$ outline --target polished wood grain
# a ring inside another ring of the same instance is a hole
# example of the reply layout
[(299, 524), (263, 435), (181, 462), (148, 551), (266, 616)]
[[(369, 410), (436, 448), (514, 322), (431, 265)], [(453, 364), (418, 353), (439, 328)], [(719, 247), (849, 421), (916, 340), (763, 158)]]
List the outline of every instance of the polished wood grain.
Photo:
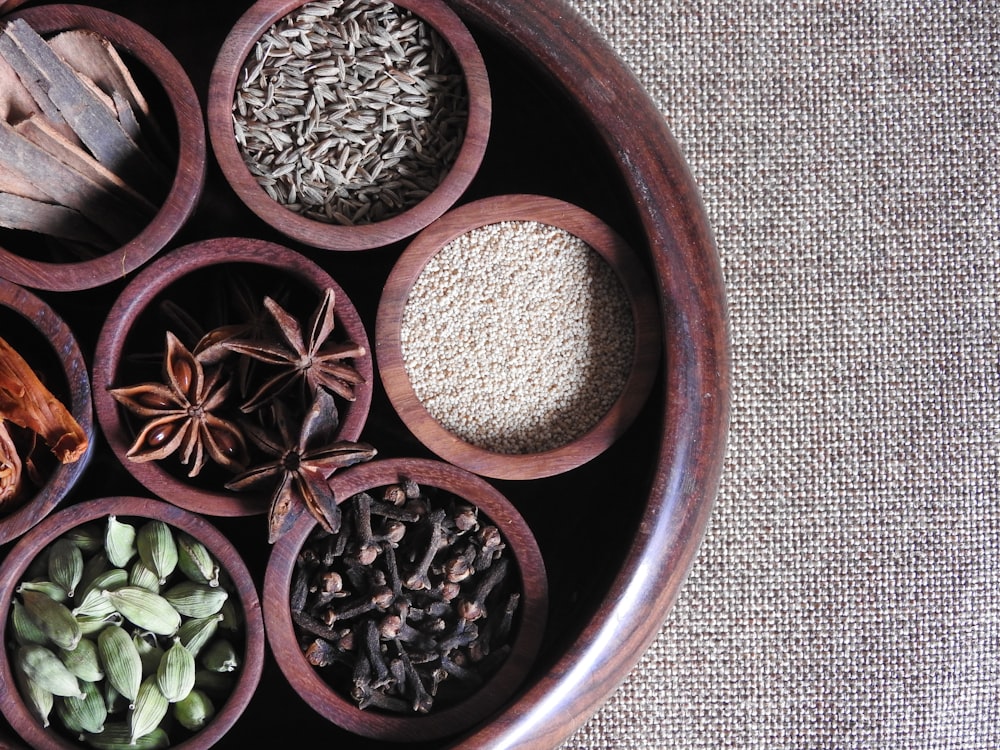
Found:
[(79, 5), (56, 4), (16, 11), (11, 17), (22, 17), (41, 35), (74, 28), (89, 29), (106, 37), (122, 52), (138, 60), (154, 75), (166, 94), (177, 131), (177, 161), (169, 192), (152, 221), (133, 238), (118, 249), (87, 260), (59, 263), (36, 260), (26, 250), (0, 247), (0, 276), (25, 286), (46, 290), (69, 291), (88, 289), (119, 279), (146, 263), (166, 245), (191, 215), (203, 189), (205, 174), (206, 145), (202, 110), (189, 78), (174, 56), (157, 38), (135, 23), (119, 15), (100, 9)]
[(359, 709), (353, 701), (332, 689), (306, 660), (296, 638), (289, 606), (291, 582), (299, 552), (316, 522), (306, 514), (273, 547), (263, 587), (264, 615), (269, 645), (285, 677), (305, 701), (328, 720), (359, 735), (383, 740), (420, 742), (438, 739), (479, 723), (508, 700), (532, 668), (544, 634), (548, 603), (547, 578), (540, 550), (526, 521), (501, 493), (479, 477), (447, 463), (423, 459), (399, 458), (370, 461), (335, 474), (329, 483), (339, 502), (361, 492), (412, 479), (422, 486), (438, 488), (462, 498), (498, 525), (522, 577), (517, 632), (511, 651), (500, 670), (483, 685), (458, 704), (425, 715), (400, 716)]
[[(8, 315), (23, 319), (27, 333), (15, 346), (29, 360), (40, 359), (42, 354), (49, 354), (59, 368), (59, 372), (41, 373), (53, 391), (66, 389), (65, 404), (88, 438), (87, 453), (77, 461), (69, 464), (58, 464), (43, 486), (14, 511), (0, 517), (0, 544), (16, 539), (52, 512), (71, 490), (85, 470), (94, 451), (95, 435), (90, 377), (84, 357), (70, 327), (49, 305), (33, 293), (13, 283), (0, 279), (0, 307)], [(12, 344), (13, 321), (0, 325), (0, 334)], [(66, 384), (60, 385), (58, 375)]]
[[(494, 196), (475, 201), (448, 212), (415, 237), (399, 258), (387, 280), (380, 301), (376, 325), (377, 358), (379, 374), (394, 408), (412, 432), (431, 450), (445, 460), (479, 474), (494, 478), (527, 480), (555, 475), (578, 467), (603, 452), (629, 428), (647, 400), (661, 362), (661, 335), (657, 301), (647, 275), (629, 245), (609, 226), (593, 214), (567, 202), (546, 196), (517, 194)], [(476, 228), (503, 221), (533, 221), (557, 227), (579, 238), (600, 254), (615, 272), (629, 300), (635, 334), (630, 373), (621, 395), (593, 428), (569, 444), (543, 452), (517, 454), (493, 452), (462, 440), (436, 421), (419, 400), (408, 377), (402, 352), (401, 331), (405, 307), (411, 290), (430, 259), (452, 240)]]
[[(233, 691), (212, 720), (181, 745), (188, 750), (203, 750), (215, 744), (241, 716), (256, 691), (263, 669), (265, 645), (264, 627), (259, 598), (251, 574), (233, 544), (208, 522), (199, 516), (162, 501), (142, 497), (116, 496), (79, 503), (49, 517), (21, 539), (0, 566), (0, 642), (8, 644), (7, 632), (9, 604), (28, 566), (41, 550), (63, 533), (84, 523), (104, 519), (111, 514), (137, 525), (149, 519), (161, 520), (176, 529), (184, 531), (205, 544), (232, 581), (231, 593), (238, 599), (239, 610), (244, 618), (244, 646), (239, 674)], [(3, 658), (0, 662), (0, 710), (22, 738), (35, 750), (74, 750), (82, 745), (50, 729), (44, 729), (22, 700), (15, 684), (9, 660)]]
[[(282, 290), (282, 279), (293, 280), (308, 290), (307, 299), (297, 301), (307, 306), (309, 315), (320, 301), (323, 290), (331, 288), (335, 295), (335, 318), (339, 334), (371, 351), (371, 346), (361, 317), (345, 292), (329, 274), (304, 256), (282, 245), (250, 238), (225, 237), (192, 243), (163, 256), (141, 272), (124, 289), (108, 313), (98, 340), (93, 367), (95, 409), (101, 429), (112, 451), (129, 472), (154, 494), (187, 509), (213, 516), (255, 515), (267, 511), (268, 497), (254, 493), (237, 493), (205, 486), (189, 481), (183, 473), (174, 474), (159, 461), (139, 463), (131, 461), (125, 455), (135, 436), (124, 411), (110, 395), (109, 389), (135, 384), (123, 381), (121, 369), (128, 354), (147, 354), (162, 350), (163, 339), (137, 341), (129, 339), (134, 327), (155, 312), (156, 304), (173, 285), (182, 284), (186, 278), (213, 268), (226, 275), (248, 265), (267, 275), (272, 289)], [(338, 434), (341, 439), (354, 441), (359, 438), (367, 419), (372, 397), (374, 368), (371, 356), (359, 357), (354, 363), (365, 382), (357, 386), (355, 400), (344, 407)], [(223, 290), (198, 285), (196, 294), (217, 295)]]
[(208, 130), (215, 156), (231, 186), (248, 207), (269, 224), (290, 237), (319, 248), (348, 251), (369, 249), (390, 244), (415, 233), (439, 216), (460, 198), (475, 176), (485, 152), (490, 129), (491, 103), (488, 77), (482, 57), (474, 39), (449, 6), (439, 0), (397, 0), (396, 4), (410, 10), (435, 28), (451, 47), (463, 71), (469, 97), (469, 112), (465, 136), (454, 165), (438, 187), (418, 204), (398, 215), (383, 221), (351, 227), (317, 221), (292, 212), (269, 197), (246, 167), (233, 135), (232, 103), (239, 74), (256, 41), (274, 23), (307, 0), (258, 0), (238, 21), (223, 44), (212, 73), (208, 103)]

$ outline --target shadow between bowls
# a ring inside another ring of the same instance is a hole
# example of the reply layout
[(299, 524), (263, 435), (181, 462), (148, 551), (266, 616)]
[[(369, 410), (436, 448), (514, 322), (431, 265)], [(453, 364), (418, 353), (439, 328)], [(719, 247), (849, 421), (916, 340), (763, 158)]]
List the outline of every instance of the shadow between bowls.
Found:
[[(16, 588), (30, 564), (40, 551), (63, 533), (82, 524), (115, 515), (120, 519), (156, 519), (187, 533), (204, 544), (231, 578), (245, 623), (245, 645), (239, 677), (233, 691), (211, 721), (185, 741), (171, 746), (182, 750), (202, 750), (215, 744), (236, 722), (253, 696), (262, 675), (265, 643), (260, 601), (249, 571), (232, 543), (208, 522), (199, 516), (167, 503), (147, 498), (118, 496), (86, 501), (72, 506), (46, 519), (20, 540), (0, 566), (0, 643), (8, 643), (9, 606)], [(53, 749), (73, 750), (82, 746), (42, 726), (23, 701), (16, 686), (9, 658), (0, 659), (0, 708), (12, 727), (36, 750)]]
[(75, 262), (59, 263), (36, 260), (0, 247), (0, 276), (29, 287), (57, 291), (71, 291), (93, 288), (120, 278), (146, 263), (165, 246), (192, 214), (203, 189), (206, 169), (206, 147), (203, 117), (198, 98), (186, 73), (178, 61), (158, 39), (134, 22), (102, 9), (72, 4), (52, 4), (20, 10), (5, 18), (22, 18), (42, 35), (70, 29), (88, 29), (104, 36), (118, 49), (139, 61), (156, 79), (168, 98), (177, 133), (177, 161), (169, 191), (151, 222), (136, 236), (121, 247), (94, 258)]
[[(516, 194), (483, 198), (451, 210), (417, 235), (400, 256), (388, 277), (379, 304), (376, 325), (376, 352), (379, 373), (387, 394), (400, 418), (422, 443), (441, 458), (477, 474), (502, 479), (536, 479), (569, 471), (600, 455), (618, 439), (633, 422), (649, 396), (660, 365), (661, 344), (657, 301), (651, 284), (632, 249), (613, 229), (594, 215), (570, 203), (547, 196)], [(467, 442), (447, 430), (431, 415), (418, 398), (408, 376), (402, 351), (401, 330), (406, 304), (415, 283), (430, 259), (452, 240), (473, 229), (504, 221), (532, 221), (560, 228), (582, 240), (602, 256), (618, 276), (630, 304), (635, 332), (630, 372), (619, 398), (590, 430), (565, 445), (544, 452), (515, 454), (492, 451)]]
[[(86, 453), (75, 463), (57, 464), (45, 483), (35, 494), (10, 513), (0, 518), (0, 544), (13, 540), (34, 526), (54, 509), (74, 486), (85, 470), (93, 453), (95, 436), (91, 384), (84, 358), (70, 328), (45, 302), (29, 291), (13, 283), (0, 279), (0, 306), (24, 319), (26, 326), (34, 329), (40, 340), (32, 343), (31, 351), (18, 352), (29, 358), (50, 348), (54, 357), (58, 359), (70, 399), (64, 404), (87, 436), (88, 446)], [(9, 330), (0, 335), (10, 336)]]
[(363, 250), (387, 245), (416, 233), (451, 207), (462, 195), (477, 173), (486, 149), (491, 121), (491, 96), (485, 64), (475, 41), (461, 20), (449, 6), (439, 0), (394, 0), (394, 4), (409, 10), (432, 26), (451, 47), (462, 69), (469, 97), (469, 112), (465, 135), (454, 164), (440, 184), (418, 204), (399, 214), (383, 221), (348, 226), (317, 221), (293, 212), (269, 197), (248, 169), (239, 151), (233, 132), (232, 106), (237, 83), (243, 64), (264, 32), (284, 16), (305, 4), (309, 0), (257, 0), (235, 24), (221, 48), (211, 75), (207, 116), (209, 137), (217, 160), (228, 182), (242, 201), (265, 222), (290, 237), (318, 248), (347, 251)]
[(333, 723), (356, 734), (387, 741), (414, 742), (439, 739), (466, 730), (496, 711), (516, 693), (533, 665), (539, 649), (547, 617), (548, 585), (541, 553), (527, 523), (505, 497), (482, 478), (460, 468), (436, 460), (412, 458), (392, 458), (357, 465), (332, 476), (329, 485), (340, 503), (358, 493), (411, 479), (419, 485), (442, 489), (477, 507), (499, 527), (521, 575), (520, 623), (510, 654), (497, 672), (462, 702), (424, 715), (403, 716), (362, 709), (328, 685), (304, 656), (298, 644), (290, 612), (290, 590), (298, 554), (316, 523), (306, 513), (273, 546), (263, 586), (264, 618), (268, 641), (279, 667), (292, 687), (316, 712)]
[[(119, 373), (125, 356), (130, 332), (166, 290), (193, 274), (208, 270), (227, 270), (245, 266), (270, 275), (267, 280), (277, 286), (283, 278), (315, 293), (315, 307), (325, 289), (333, 289), (335, 296), (335, 320), (339, 331), (370, 353), (371, 349), (365, 328), (358, 312), (344, 291), (328, 273), (303, 255), (283, 246), (257, 239), (230, 237), (196, 242), (173, 250), (142, 271), (122, 292), (109, 312), (97, 343), (93, 374), (95, 407), (101, 429), (114, 453), (127, 471), (153, 493), (167, 501), (192, 511), (217, 516), (243, 516), (259, 514), (267, 510), (268, 498), (260, 494), (232, 492), (201, 487), (169, 471), (161, 461), (133, 462), (126, 454), (134, 438), (124, 411), (109, 393), (109, 389), (134, 384), (121, 382)], [(365, 381), (355, 389), (356, 398), (341, 413), (338, 440), (357, 441), (366, 423), (371, 403), (374, 372), (371, 356), (363, 356), (353, 363)]]

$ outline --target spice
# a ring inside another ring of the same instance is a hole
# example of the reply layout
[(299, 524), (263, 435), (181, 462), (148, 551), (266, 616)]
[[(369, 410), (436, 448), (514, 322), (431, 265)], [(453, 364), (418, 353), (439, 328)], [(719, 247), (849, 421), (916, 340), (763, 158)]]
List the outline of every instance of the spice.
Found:
[(584, 434), (601, 419), (621, 393), (629, 375), (634, 344), (634, 328), (628, 299), (612, 268), (595, 250), (565, 230), (534, 221), (504, 221), (474, 229), (452, 240), (430, 259), (411, 288), (404, 310), (400, 336), (405, 369), (418, 400), (444, 428), (465, 441), (491, 451), (513, 454), (538, 452), (559, 447)]
[(342, 528), (335, 535), (316, 528), (299, 552), (290, 595), (292, 617), (306, 660), (322, 671), (332, 686), (350, 695), (360, 708), (397, 713), (423, 713), (456, 704), (498, 670), (510, 651), (520, 595), (513, 566), (496, 525), (453, 494), (405, 480), (398, 484), (360, 493), (345, 501)]
[(393, 3), (374, 0), (324, 0), (307, 3), (271, 26), (257, 42), (242, 71), (233, 102), (234, 135), (245, 162), (263, 189), (275, 200), (301, 215), (331, 223), (350, 225), (381, 221), (403, 212), (434, 190), (454, 163), (464, 136), (468, 104), (463, 75), (451, 49), (428, 23)]

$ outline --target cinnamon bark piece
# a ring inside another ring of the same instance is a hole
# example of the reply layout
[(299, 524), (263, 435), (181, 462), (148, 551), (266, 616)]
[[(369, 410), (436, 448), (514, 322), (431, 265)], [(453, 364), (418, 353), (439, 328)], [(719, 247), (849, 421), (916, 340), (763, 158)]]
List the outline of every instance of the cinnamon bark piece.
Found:
[(78, 212), (67, 207), (10, 194), (0, 193), (0, 227), (34, 232), (57, 238), (81, 242), (102, 250), (109, 250), (114, 246), (109, 237), (102, 232)]

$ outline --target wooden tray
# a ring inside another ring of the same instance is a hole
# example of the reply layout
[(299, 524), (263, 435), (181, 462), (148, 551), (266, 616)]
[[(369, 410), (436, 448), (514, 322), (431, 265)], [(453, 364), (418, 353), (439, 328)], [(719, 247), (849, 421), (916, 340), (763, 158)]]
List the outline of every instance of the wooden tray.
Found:
[[(496, 486), (516, 505), (535, 533), (550, 576), (550, 615), (541, 655), (522, 693), (488, 722), (453, 742), (458, 747), (554, 748), (589, 718), (629, 672), (658, 633), (691, 564), (710, 513), (721, 468), (729, 411), (729, 361), (723, 285), (719, 265), (695, 186), (659, 111), (596, 31), (561, 0), (451, 0), (479, 42), (491, 77), (494, 98), (491, 140), (481, 171), (461, 202), (502, 193), (529, 192), (554, 196), (578, 204), (608, 222), (636, 249), (655, 283), (662, 317), (664, 362), (650, 401), (632, 428), (608, 451), (583, 467), (555, 477), (525, 482), (495, 480)], [(285, 239), (251, 215), (228, 187), (210, 155), (205, 192), (192, 218), (167, 248), (224, 234), (257, 237), (294, 247), (317, 261), (347, 290), (372, 333), (381, 287), (405, 243), (358, 254), (315, 250)], [(248, 2), (174, 0), (169, 3), (106, 0), (90, 3), (135, 20), (160, 38), (187, 70), (204, 107), (215, 52)], [(313, 736), (362, 748), (389, 746), (349, 735), (317, 716), (290, 688), (268, 656), (260, 688), (243, 718), (217, 746), (234, 748)], [(40, 295), (69, 322), (91, 364), (98, 331), (124, 281), (91, 290)], [(400, 421), (378, 386), (363, 437), (378, 446), (381, 456), (429, 456)], [(100, 440), (91, 465), (67, 503), (101, 496), (145, 494)], [(260, 586), (269, 554), (262, 517), (209, 519), (235, 542)], [(0, 1), (0, 14), (18, 3)]]

